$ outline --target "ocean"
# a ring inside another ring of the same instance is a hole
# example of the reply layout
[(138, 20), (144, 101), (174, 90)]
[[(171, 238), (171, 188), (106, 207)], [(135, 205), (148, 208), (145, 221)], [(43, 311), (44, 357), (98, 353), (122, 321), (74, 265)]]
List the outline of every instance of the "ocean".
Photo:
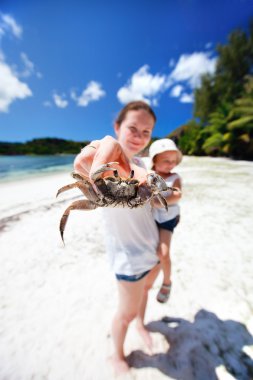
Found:
[(51, 173), (58, 172), (56, 173), (67, 171), (71, 172), (73, 169), (73, 162), (76, 155), (50, 155), (46, 156), (0, 156), (0, 182), (15, 181), (15, 180), (24, 179), (34, 176), (43, 175)]

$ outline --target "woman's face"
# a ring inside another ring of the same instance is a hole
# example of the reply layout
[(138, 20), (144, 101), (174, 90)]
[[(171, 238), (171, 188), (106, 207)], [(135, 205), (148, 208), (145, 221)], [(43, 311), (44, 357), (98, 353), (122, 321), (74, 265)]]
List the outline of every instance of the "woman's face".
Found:
[(124, 120), (120, 125), (116, 124), (114, 127), (117, 138), (124, 151), (128, 158), (131, 158), (145, 148), (150, 141), (152, 132), (155, 122), (153, 118), (147, 111), (143, 110), (139, 110), (135, 111), (133, 110), (128, 112)]

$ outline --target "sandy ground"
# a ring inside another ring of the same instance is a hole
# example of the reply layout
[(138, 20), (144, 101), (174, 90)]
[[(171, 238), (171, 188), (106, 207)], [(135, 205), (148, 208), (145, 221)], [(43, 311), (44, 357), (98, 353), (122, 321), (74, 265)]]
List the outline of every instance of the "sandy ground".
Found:
[[(0, 271), (0, 380), (108, 380), (113, 378), (110, 367), (106, 360), (112, 351), (110, 325), (117, 301), (117, 296), (114, 277), (109, 269), (104, 248), (100, 210), (85, 212), (73, 212), (66, 228), (64, 248), (58, 230), (59, 220), (66, 206), (80, 195), (77, 189), (64, 194), (55, 200), (56, 189), (71, 182), (68, 172), (24, 181), (0, 185)], [(253, 233), (253, 202), (252, 193), (253, 163), (209, 158), (194, 158), (186, 157), (177, 170), (183, 176), (184, 196), (181, 202), (181, 222), (175, 232), (172, 245), (173, 275), (173, 288), (170, 301), (165, 305), (158, 304), (155, 299), (161, 280), (159, 276), (151, 292), (146, 321), (154, 341), (154, 354), (149, 356), (132, 323), (126, 342), (126, 348), (132, 373), (126, 378), (142, 380), (176, 379), (180, 380), (241, 379), (253, 379)]]

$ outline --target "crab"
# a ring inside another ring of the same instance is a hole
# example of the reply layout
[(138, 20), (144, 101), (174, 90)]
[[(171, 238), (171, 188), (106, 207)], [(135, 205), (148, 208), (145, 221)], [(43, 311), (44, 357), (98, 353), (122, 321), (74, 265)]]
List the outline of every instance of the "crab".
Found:
[[(62, 187), (57, 192), (57, 196), (61, 193), (74, 188), (79, 188), (86, 198), (87, 199), (74, 201), (64, 212), (60, 221), (60, 232), (63, 243), (64, 241), (64, 231), (69, 215), (72, 210), (92, 210), (101, 207), (123, 207), (134, 208), (142, 206), (156, 197), (157, 197), (164, 208), (169, 209), (166, 200), (161, 193), (169, 190), (174, 191), (178, 191), (178, 189), (173, 187), (168, 187), (162, 177), (155, 173), (147, 174), (147, 179), (145, 184), (141, 184), (138, 180), (134, 178), (134, 172), (132, 169), (127, 179), (120, 177), (117, 169), (113, 167), (118, 162), (110, 162), (100, 166), (91, 176), (92, 184), (89, 178), (74, 172), (72, 173), (72, 177), (78, 181)], [(108, 171), (113, 171), (113, 176), (102, 177), (102, 173), (107, 172)]]

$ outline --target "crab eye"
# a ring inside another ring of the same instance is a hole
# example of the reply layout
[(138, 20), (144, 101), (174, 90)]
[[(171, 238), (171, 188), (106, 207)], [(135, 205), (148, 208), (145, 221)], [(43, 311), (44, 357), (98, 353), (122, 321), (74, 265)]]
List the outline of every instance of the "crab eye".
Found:
[(136, 179), (131, 179), (127, 182), (130, 184), (137, 184), (140, 182)]
[(117, 178), (113, 177), (107, 177), (105, 178), (107, 181), (116, 182), (119, 180)]

